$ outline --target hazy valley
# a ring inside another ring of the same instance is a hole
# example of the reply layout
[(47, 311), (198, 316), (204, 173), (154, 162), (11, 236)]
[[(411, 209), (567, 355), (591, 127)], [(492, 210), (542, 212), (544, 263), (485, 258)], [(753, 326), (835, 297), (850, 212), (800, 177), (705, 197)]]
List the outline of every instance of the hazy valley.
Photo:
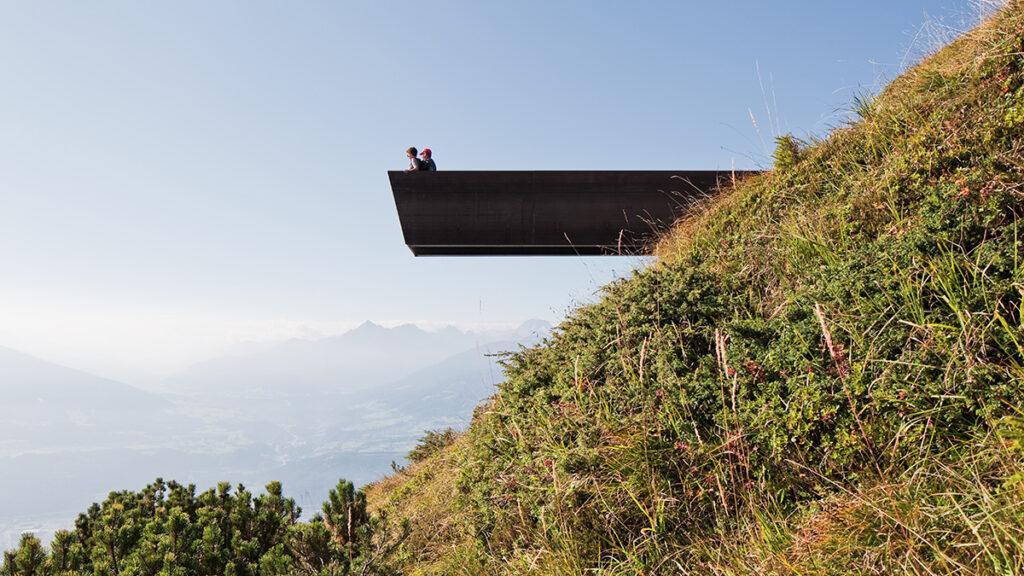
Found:
[(362, 485), (391, 471), (391, 462), (399, 463), (424, 430), (465, 426), (474, 406), (491, 393), (500, 377), (499, 354), (539, 340), (551, 326), (533, 320), (512, 331), (463, 332), (452, 327), (430, 332), (408, 324), (389, 329), (369, 322), (342, 335), (318, 340), (292, 340), (260, 347), (250, 352), (203, 361), (167, 378), (159, 391), (149, 391), (63, 367), (5, 348), (0, 348), (0, 385), (7, 400), (0, 419), (0, 545), (14, 546), (20, 533), (30, 530), (47, 539), (55, 529), (69, 526), (78, 513), (113, 490), (136, 489), (160, 476), (205, 487), (226, 479), (258, 490), (269, 480), (280, 480), (303, 508), (313, 512), (341, 475)]

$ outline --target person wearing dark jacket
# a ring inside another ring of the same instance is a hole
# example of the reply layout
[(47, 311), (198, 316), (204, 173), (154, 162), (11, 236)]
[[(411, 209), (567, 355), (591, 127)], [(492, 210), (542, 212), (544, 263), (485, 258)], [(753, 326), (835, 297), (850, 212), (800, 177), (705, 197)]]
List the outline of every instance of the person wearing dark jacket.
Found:
[(432, 152), (430, 148), (425, 148), (420, 154), (421, 158), (421, 170), (428, 171), (437, 171), (436, 165), (432, 157)]

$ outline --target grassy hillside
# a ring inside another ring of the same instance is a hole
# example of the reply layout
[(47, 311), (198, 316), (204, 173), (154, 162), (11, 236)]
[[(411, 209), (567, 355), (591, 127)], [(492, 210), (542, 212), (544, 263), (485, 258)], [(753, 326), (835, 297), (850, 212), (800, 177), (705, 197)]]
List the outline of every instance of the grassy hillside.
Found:
[(601, 302), (577, 311), (546, 344), (523, 351), (508, 360), (508, 379), (490, 404), (480, 407), (468, 433), (368, 492), (370, 508), (411, 519), (411, 533), (392, 560), (397, 569), (412, 574), (894, 574), (1014, 574), (1024, 572), (1024, 429), (1019, 422), (1024, 394), (1024, 337), (1020, 307), (1024, 285), (1020, 219), (1024, 210), (1024, 3), (1019, 1), (895, 81), (878, 98), (854, 103), (859, 119), (817, 143), (780, 139), (773, 172), (740, 183), (685, 222), (658, 247), (658, 262), (629, 279), (607, 286)]

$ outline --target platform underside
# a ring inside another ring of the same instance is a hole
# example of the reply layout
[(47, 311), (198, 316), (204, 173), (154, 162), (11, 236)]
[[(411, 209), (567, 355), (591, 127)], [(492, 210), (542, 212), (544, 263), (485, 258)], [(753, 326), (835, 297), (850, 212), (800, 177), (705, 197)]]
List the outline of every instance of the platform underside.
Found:
[(748, 173), (712, 171), (443, 171), (410, 173), (388, 172), (406, 244), (416, 256), (510, 256), (647, 255), (658, 238), (699, 201)]

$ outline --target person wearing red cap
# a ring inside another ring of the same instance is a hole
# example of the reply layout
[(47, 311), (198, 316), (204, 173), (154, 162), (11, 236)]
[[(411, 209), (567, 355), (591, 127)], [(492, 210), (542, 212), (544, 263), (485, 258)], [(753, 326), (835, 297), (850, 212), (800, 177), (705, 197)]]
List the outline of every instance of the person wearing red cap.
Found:
[(424, 148), (420, 155), (422, 158), (422, 164), (420, 169), (424, 171), (437, 171), (436, 165), (432, 157), (432, 151), (428, 148)]

